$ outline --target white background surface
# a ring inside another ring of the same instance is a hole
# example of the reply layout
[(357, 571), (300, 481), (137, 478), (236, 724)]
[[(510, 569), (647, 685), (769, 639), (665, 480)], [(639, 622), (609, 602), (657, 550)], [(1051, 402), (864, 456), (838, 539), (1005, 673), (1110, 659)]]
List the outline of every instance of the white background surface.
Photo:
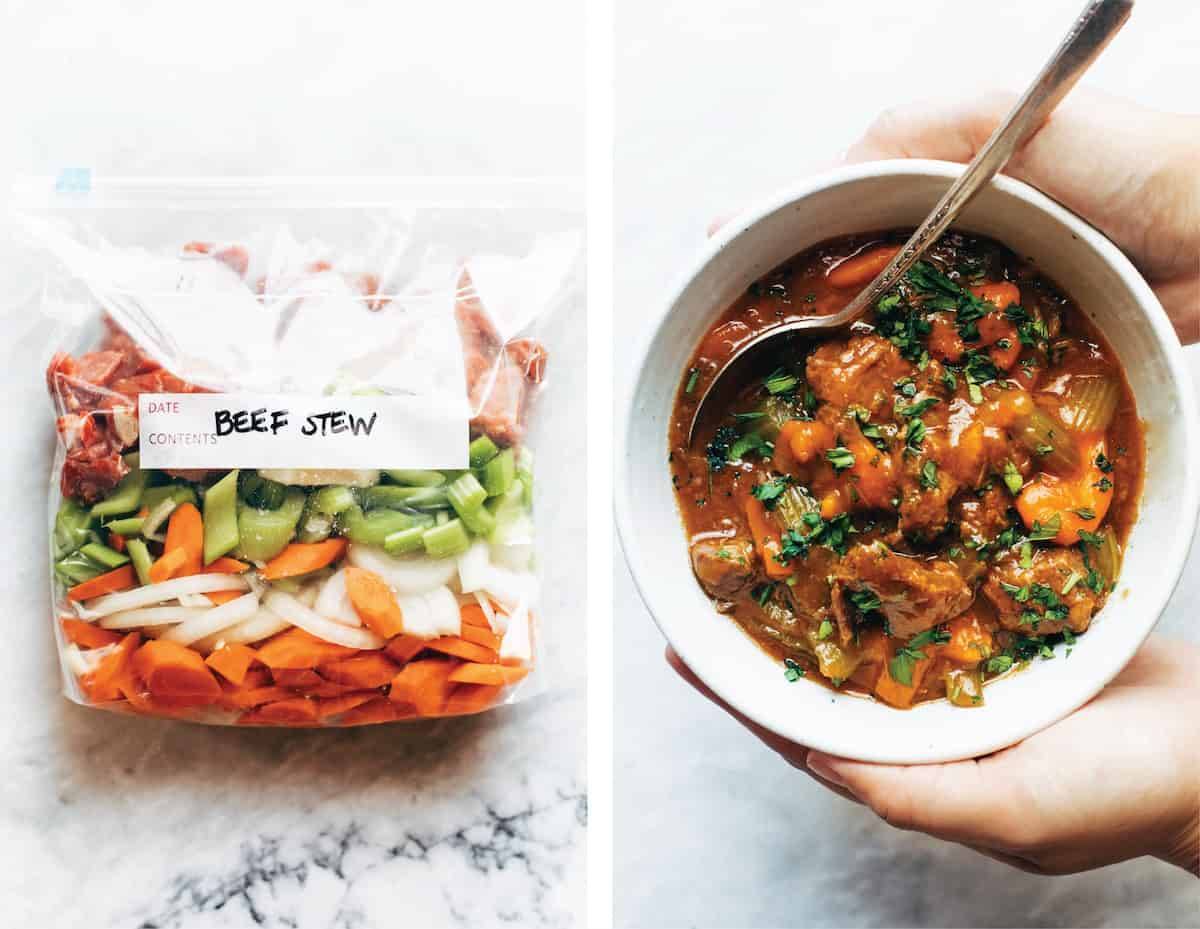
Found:
[[(42, 373), (48, 355), (30, 319), (8, 311), (36, 285), (6, 247), (0, 253), (0, 317), (7, 345), (0, 377), (11, 422), (0, 447), (1, 518), (12, 529), (9, 567), (0, 579), (6, 634), (0, 677), (0, 909), (5, 927), (186, 926), (359, 927), (515, 924), (569, 926), (583, 922), (585, 809), (583, 649), (583, 508), (546, 505), (577, 492), (585, 459), (583, 305), (563, 314), (549, 335), (551, 386), (540, 409), (542, 435), (558, 436), (538, 460), (547, 589), (545, 616), (559, 645), (554, 694), (474, 719), (335, 732), (244, 731), (121, 718), (69, 705), (61, 698), (47, 615), (44, 510), (54, 431)], [(73, 3), (17, 0), (0, 18), (0, 67), (5, 103), (0, 140), (0, 207), (14, 171), (55, 173), (64, 166), (87, 166), (107, 174), (568, 175), (582, 173), (582, 7), (551, 1), (524, 3), (520, 17), (501, 5), (354, 3)]]
[[(734, 722), (679, 681), (661, 659), (663, 644), (618, 555), (615, 592), (616, 683), (615, 848), (616, 921), (622, 926), (1195, 926), (1200, 907), (1200, 887), (1194, 878), (1159, 862), (1141, 860), (1070, 878), (1041, 878), (1019, 873), (964, 849), (890, 828), (794, 771)], [(719, 3), (682, 0), (660, 3), (617, 0), (616, 281), (618, 345), (636, 336), (686, 259), (697, 250), (709, 220), (836, 158), (886, 105), (999, 87), (1017, 90), (1032, 76), (1083, 4), (1077, 0), (1028, 0), (1002, 4), (953, 0)], [(1188, 2), (1141, 2), (1129, 24), (1090, 74), (1087, 82), (1158, 108), (1194, 111), (1200, 82), (1200, 9)], [(1160, 625), (1159, 632), (1199, 641), (1200, 553), (1195, 546), (1185, 577)], [(614, 359), (618, 385), (633, 377), (619, 346)], [(1200, 375), (1200, 346), (1188, 350), (1193, 376)]]

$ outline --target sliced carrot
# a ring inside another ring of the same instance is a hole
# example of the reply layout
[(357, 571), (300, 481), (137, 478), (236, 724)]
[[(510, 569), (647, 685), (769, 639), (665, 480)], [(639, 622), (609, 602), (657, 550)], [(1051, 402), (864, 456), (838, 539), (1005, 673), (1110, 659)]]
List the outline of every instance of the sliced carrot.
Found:
[(322, 676), (333, 682), (355, 686), (362, 689), (372, 689), (381, 687), (389, 683), (400, 672), (400, 666), (380, 652), (367, 652), (343, 660), (322, 665), (320, 669)]
[(762, 502), (749, 494), (745, 494), (744, 505), (751, 534), (768, 577), (777, 579), (789, 577), (794, 571), (793, 566), (780, 564), (776, 559), (782, 550), (781, 535), (779, 529), (768, 516)]
[(793, 459), (796, 463), (805, 464), (823, 455), (826, 450), (834, 446), (836, 439), (834, 431), (830, 426), (821, 421), (790, 421), (784, 425), (789, 426), (788, 441)]
[[(889, 663), (884, 663), (881, 674), (875, 684), (874, 691), (879, 698), (890, 705), (900, 708), (910, 707), (925, 674), (932, 662), (930, 657), (913, 663), (911, 673), (911, 683), (907, 685), (892, 678)], [(922, 650), (928, 655), (930, 651)]]
[(125, 635), (113, 651), (103, 657), (94, 669), (82, 675), (79, 680), (81, 687), (89, 701), (93, 703), (108, 702), (122, 698), (121, 684), (128, 672), (131, 658), (140, 643), (140, 636), (136, 631)]
[(1010, 371), (1016, 364), (1020, 356), (1021, 346), (1016, 326), (999, 311), (984, 315), (978, 322), (979, 339), (982, 344), (989, 346), (988, 353), (995, 365), (1005, 371)]
[(399, 664), (405, 664), (426, 648), (427, 640), (408, 635), (400, 635), (390, 640), (384, 650), (386, 654)]
[(461, 665), (452, 672), (449, 678), (450, 682), (502, 686), (506, 686), (516, 683), (527, 676), (529, 669), (525, 667), (490, 664), (482, 664), (469, 662)]
[(103, 629), (91, 623), (74, 618), (65, 617), (60, 620), (66, 640), (84, 649), (91, 649), (115, 644), (121, 641), (123, 635), (117, 631)]
[(219, 673), (227, 680), (236, 685), (241, 685), (246, 678), (247, 673), (257, 656), (255, 650), (244, 644), (237, 643), (224, 646), (214, 651), (205, 659), (205, 663)]
[[(380, 699), (378, 693), (372, 690), (366, 691), (357, 691), (326, 699), (317, 700), (317, 715), (321, 720), (344, 713), (371, 700)], [(383, 700), (388, 706), (391, 710), (391, 701)]]
[(947, 629), (951, 639), (941, 647), (940, 655), (953, 661), (974, 666), (991, 656), (993, 647), (993, 639), (989, 629), (981, 625), (977, 616), (971, 611), (957, 617), (948, 624)]
[(346, 590), (352, 605), (364, 624), (373, 631), (384, 638), (391, 638), (404, 632), (401, 609), (389, 585), (375, 573), (351, 565), (345, 569)]
[(861, 287), (867, 284), (881, 272), (901, 249), (900, 245), (880, 245), (866, 250), (843, 260), (827, 272), (826, 278), (832, 286), (839, 288)]
[(250, 708), (270, 702), (293, 698), (295, 694), (289, 689), (276, 686), (265, 686), (253, 688), (239, 689), (231, 693), (226, 693), (226, 702), (237, 708)]
[(392, 681), (389, 698), (392, 702), (412, 704), (420, 715), (429, 716), (441, 712), (452, 685), (449, 681), (449, 676), (457, 666), (457, 662), (438, 659), (425, 659), (408, 663)]
[(68, 598), (77, 601), (85, 600), (106, 594), (131, 588), (136, 585), (136, 576), (130, 563), (71, 587), (68, 591)]
[(390, 722), (403, 717), (415, 715), (411, 708), (401, 708), (385, 697), (377, 697), (345, 712), (340, 716), (339, 725), (348, 726)]
[(468, 715), (483, 711), (495, 705), (499, 699), (502, 691), (502, 687), (483, 684), (477, 684), (468, 683), (456, 686), (446, 700), (442, 715)]
[(164, 552), (169, 553), (180, 548), (186, 555), (182, 566), (175, 574), (185, 576), (201, 573), (203, 566), (203, 551), (204, 529), (201, 513), (193, 503), (182, 503), (173, 510), (170, 517), (164, 544)]
[(349, 657), (356, 654), (357, 650), (324, 641), (299, 628), (292, 628), (276, 635), (258, 648), (258, 660), (272, 669), (314, 668), (323, 663)]
[(296, 689), (304, 689), (321, 685), (324, 680), (315, 670), (307, 668), (296, 669), (280, 668), (272, 668), (272, 674), (275, 685)]
[(470, 625), (463, 623), (461, 628), (460, 637), (464, 640), (481, 646), (494, 651), (499, 651), (502, 639), (488, 628)]
[(1018, 286), (1010, 282), (1003, 281), (1001, 282), (986, 282), (969, 287), (970, 292), (979, 299), (993, 304), (997, 310), (1004, 310), (1007, 306), (1020, 303), (1020, 292)]
[(317, 702), (306, 697), (292, 697), (264, 704), (239, 718), (238, 724), (256, 724), (263, 723), (292, 725), (318, 722), (318, 709)]
[(220, 591), (210, 592), (204, 595), (215, 605), (220, 605), (231, 601), (244, 595), (246, 591), (236, 590), (229, 590), (225, 591)]
[(473, 626), (491, 629), (491, 624), (482, 608), (478, 603), (463, 605), (460, 610), (460, 616), (462, 625), (467, 626)]
[(302, 689), (304, 693), (308, 697), (331, 698), (341, 696), (361, 689), (353, 686), (330, 681), (322, 677), (320, 683), (310, 685)]
[(343, 554), (347, 546), (346, 539), (338, 537), (315, 543), (291, 543), (278, 555), (267, 563), (261, 571), (261, 576), (266, 580), (275, 580), (310, 573), (331, 564)]
[(495, 663), (499, 660), (496, 651), (454, 636), (445, 636), (428, 641), (427, 645), (429, 649), (466, 660), (482, 663)]
[(227, 556), (223, 556), (218, 558), (208, 565), (202, 568), (202, 572), (207, 574), (216, 573), (224, 573), (239, 574), (244, 572), (249, 569), (249, 564)]
[(158, 639), (149, 641), (140, 647), (133, 658), (133, 668), (154, 697), (181, 698), (211, 703), (222, 697), (222, 691), (220, 685), (199, 653), (188, 647), (169, 640)]
[(124, 537), (114, 532), (108, 532), (108, 542), (110, 547), (119, 552), (124, 552), (126, 548), (126, 545)]
[(152, 583), (161, 583), (171, 578), (182, 571), (188, 559), (188, 553), (181, 548), (165, 550), (163, 555), (152, 564), (149, 571), (149, 578)]
[(930, 317), (930, 333), (928, 339), (929, 353), (937, 360), (958, 364), (966, 350), (965, 344), (954, 323), (946, 314), (938, 313)]

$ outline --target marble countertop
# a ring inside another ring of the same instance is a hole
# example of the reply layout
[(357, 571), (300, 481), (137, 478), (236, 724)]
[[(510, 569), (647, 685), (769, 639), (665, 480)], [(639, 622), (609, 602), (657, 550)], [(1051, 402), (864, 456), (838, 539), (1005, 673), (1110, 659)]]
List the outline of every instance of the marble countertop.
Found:
[[(1200, 909), (1200, 882), (1163, 863), (1143, 859), (1067, 878), (1042, 878), (1018, 872), (954, 845), (895, 830), (798, 774), (723, 713), (694, 694), (662, 661), (663, 640), (641, 603), (618, 550), (614, 597), (617, 650), (615, 797), (615, 920), (620, 927), (776, 926), (1194, 926)], [(949, 0), (904, 3), (815, 0), (801, 4), (618, 0), (616, 332), (635, 333), (681, 267), (698, 249), (708, 221), (835, 158), (885, 105), (1018, 84), (1039, 65), (1080, 5), (1074, 0), (1027, 4), (967, 4)], [(1200, 31), (1200, 17), (1192, 4), (1139, 4), (1130, 23), (1088, 76), (1091, 83), (1165, 109), (1194, 110), (1195, 61), (1177, 36)], [(1182, 582), (1159, 626), (1160, 633), (1200, 641), (1195, 619), (1200, 597), (1200, 545), (1195, 546)], [(618, 384), (633, 376), (620, 352), (614, 361)], [(1200, 392), (1200, 346), (1187, 353)]]
[[(15, 927), (278, 927), (364, 929), (387, 926), (574, 926), (583, 923), (587, 803), (583, 608), (587, 587), (576, 577), (585, 542), (582, 508), (543, 508), (544, 620), (552, 690), (531, 701), (472, 718), (334, 731), (250, 731), (127, 718), (70, 705), (61, 695), (48, 623), (47, 572), (39, 558), (13, 564), (0, 578), (7, 630), (0, 677), (4, 724), (0, 728), (0, 924)], [(106, 4), (104, 9), (54, 1), (12, 5), (0, 40), (0, 73), (9, 87), (38, 88), (11, 101), (0, 151), (0, 208), (14, 172), (54, 173), (64, 166), (87, 165), (111, 174), (338, 175), (455, 174), (580, 174), (582, 162), (582, 63), (570, 48), (512, 28), (508, 13), (481, 3), (464, 31), (461, 10), (424, 8), (420, 24), (407, 23), (392, 4), (365, 1), (339, 10), (335, 21), (321, 12), (218, 0), (184, 16), (177, 5)], [(0, 513), (5, 524), (42, 535), (53, 434), (42, 372), (50, 346), (23, 309), (37, 284), (6, 253), (0, 256), (0, 320), (7, 343), (0, 379), (13, 420), (0, 457)], [(551, 384), (538, 411), (547, 433), (569, 436), (539, 455), (539, 500), (565, 497), (567, 477), (586, 456), (585, 436), (564, 426), (583, 417), (585, 331), (581, 299), (550, 328)], [(578, 35), (583, 12), (546, 0), (529, 13), (560, 35)]]

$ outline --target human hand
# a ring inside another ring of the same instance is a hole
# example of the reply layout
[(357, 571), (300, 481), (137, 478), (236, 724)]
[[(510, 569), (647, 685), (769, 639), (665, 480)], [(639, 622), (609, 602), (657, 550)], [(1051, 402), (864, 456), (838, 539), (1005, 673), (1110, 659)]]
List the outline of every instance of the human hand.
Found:
[[(1161, 113), (1095, 91), (1077, 88), (1064, 100), (1032, 138), (1013, 156), (1004, 172), (1038, 188), (1096, 226), (1129, 256), (1146, 278), (1166, 310), (1184, 344), (1200, 341), (1200, 116)], [(999, 93), (956, 104), (913, 104), (888, 109), (875, 119), (864, 136), (846, 152), (846, 161), (857, 162), (894, 158), (931, 158), (965, 163), (971, 159), (1014, 104), (1016, 96)]]
[(788, 762), (846, 798), (866, 805), (891, 825), (959, 843), (1018, 868), (1042, 874), (1069, 874), (1145, 855), (1161, 858), (1200, 876), (1200, 732), (1194, 722), (1200, 715), (1200, 688), (1196, 683), (1200, 649), (1183, 643), (1152, 638), (1103, 692), (1074, 714), (1018, 744), (984, 758), (937, 765), (898, 766), (863, 763), (822, 754), (789, 741), (746, 719), (714, 695), (668, 647), (666, 660), (696, 689), (738, 719)]

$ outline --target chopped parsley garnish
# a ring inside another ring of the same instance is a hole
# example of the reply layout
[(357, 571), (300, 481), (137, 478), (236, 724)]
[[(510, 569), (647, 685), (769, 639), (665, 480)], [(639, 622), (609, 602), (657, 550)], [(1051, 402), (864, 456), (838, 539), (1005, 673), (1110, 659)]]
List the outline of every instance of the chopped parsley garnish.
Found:
[(785, 679), (789, 682), (794, 682), (805, 676), (805, 671), (803, 667), (791, 658), (784, 658), (785, 669), (784, 673)]
[(1090, 521), (1094, 520), (1096, 515), (1094, 509), (1087, 507), (1080, 507), (1072, 510), (1072, 512), (1080, 518), (1086, 521)]
[(832, 466), (835, 472), (839, 473), (854, 466), (855, 462), (855, 456), (851, 451), (841, 446), (826, 450), (825, 456)]
[(816, 635), (817, 639), (822, 641), (829, 638), (832, 634), (834, 630), (833, 624), (829, 620), (825, 619), (820, 622)]
[(940, 485), (937, 474), (937, 466), (935, 462), (931, 460), (927, 460), (922, 467), (920, 477), (920, 485), (923, 489), (930, 490), (940, 489)]
[(1019, 560), (1019, 564), (1024, 569), (1032, 568), (1032, 544), (1028, 541), (1024, 541), (1021, 546)]
[(1020, 492), (1024, 484), (1024, 480), (1020, 472), (1011, 459), (1005, 462), (1003, 473), (1003, 480), (1006, 487), (1013, 496), (1017, 496)]
[(761, 607), (765, 607), (767, 603), (771, 598), (774, 592), (776, 586), (776, 582), (766, 582), (751, 589), (751, 595)]
[(1064, 584), (1061, 590), (1061, 596), (1067, 596), (1082, 579), (1083, 581), (1083, 575), (1078, 572), (1073, 570)]
[(1104, 542), (1104, 537), (1103, 533), (1092, 533), (1082, 529), (1078, 529), (1077, 533), (1080, 539), (1083, 543), (1092, 545), (1099, 548)]
[(1102, 477), (1100, 480), (1092, 485), (1098, 489), (1102, 493), (1107, 492), (1112, 489), (1113, 485), (1112, 481), (1106, 477)]
[(1006, 654), (1001, 654), (988, 659), (985, 664), (985, 670), (990, 674), (1001, 674), (1011, 669), (1014, 663), (1014, 658)]
[(1043, 443), (1039, 443), (1035, 448), (1036, 455), (1043, 456), (1050, 454), (1055, 450), (1053, 445)]
[(950, 634), (938, 628), (934, 627), (915, 636), (897, 651), (889, 663), (889, 672), (893, 680), (906, 686), (912, 686), (912, 674), (915, 664), (927, 657), (922, 647), (929, 645), (944, 644), (950, 640)]
[(738, 431), (732, 426), (724, 425), (717, 428), (712, 439), (706, 449), (706, 455), (710, 472), (718, 472), (723, 470), (729, 458), (731, 448), (739, 438)]
[(773, 445), (766, 441), (761, 434), (754, 432), (739, 437), (730, 448), (728, 455), (728, 461), (734, 461), (743, 460), (747, 454), (753, 451), (764, 457), (770, 457), (773, 452)]
[(732, 416), (739, 421), (750, 421), (760, 419), (767, 415), (764, 411), (749, 411), (747, 412), (735, 412)]
[(1056, 513), (1044, 523), (1034, 520), (1029, 537), (1029, 541), (1040, 541), (1049, 540), (1055, 538), (1060, 530), (1062, 521), (1061, 514)]
[(772, 510), (776, 507), (779, 497), (783, 495), (791, 481), (787, 475), (758, 484), (751, 491), (752, 496), (761, 501), (767, 510)]
[(906, 405), (901, 405), (897, 404), (895, 411), (897, 415), (906, 418), (919, 417), (930, 408), (940, 402), (937, 397), (928, 397), (914, 403)]
[(881, 608), (882, 604), (878, 597), (873, 591), (868, 588), (864, 588), (858, 590), (850, 591), (847, 596), (851, 602), (862, 615), (877, 611)]
[(947, 390), (953, 392), (957, 387), (957, 378), (953, 369), (948, 365), (944, 365), (942, 374), (940, 376), (940, 380)]
[(903, 357), (912, 362), (918, 362), (925, 353), (922, 341), (930, 330), (930, 323), (918, 312), (904, 302), (900, 294), (892, 292), (880, 299), (876, 305), (876, 325), (879, 332), (895, 344)]
[(1095, 462), (1097, 467), (1101, 472), (1106, 474), (1112, 472), (1114, 467), (1111, 461), (1102, 452), (1097, 455)]
[(698, 381), (700, 372), (698, 368), (694, 367), (690, 369), (688, 378), (685, 389), (685, 393), (690, 395), (693, 391)]
[(921, 450), (924, 439), (926, 435), (926, 428), (923, 422), (918, 418), (914, 418), (909, 420), (905, 435), (905, 452), (911, 454), (916, 454)]
[(1029, 585), (1020, 586), (1014, 585), (1004, 582), (1000, 582), (1001, 588), (1013, 599), (1017, 602), (1022, 603), (1027, 602), (1031, 594), (1031, 590)]
[(886, 451), (888, 447), (887, 440), (882, 434), (879, 425), (870, 423), (870, 412), (863, 407), (854, 407), (852, 411), (862, 435), (870, 441), (881, 450)]
[(789, 529), (782, 534), (781, 552), (775, 557), (780, 564), (786, 564), (796, 557), (806, 558), (812, 545), (822, 544), (829, 548), (839, 555), (845, 555), (849, 536), (859, 531), (853, 526), (849, 514), (843, 513), (826, 522), (816, 511), (806, 513), (800, 520), (810, 530), (806, 533), (796, 529)]
[(894, 386), (901, 395), (907, 398), (911, 398), (915, 397), (917, 390), (915, 383), (911, 377), (905, 377), (895, 382)]
[(797, 388), (800, 382), (799, 377), (787, 373), (784, 369), (780, 368), (764, 380), (764, 388), (772, 395), (778, 395), (791, 393)]

